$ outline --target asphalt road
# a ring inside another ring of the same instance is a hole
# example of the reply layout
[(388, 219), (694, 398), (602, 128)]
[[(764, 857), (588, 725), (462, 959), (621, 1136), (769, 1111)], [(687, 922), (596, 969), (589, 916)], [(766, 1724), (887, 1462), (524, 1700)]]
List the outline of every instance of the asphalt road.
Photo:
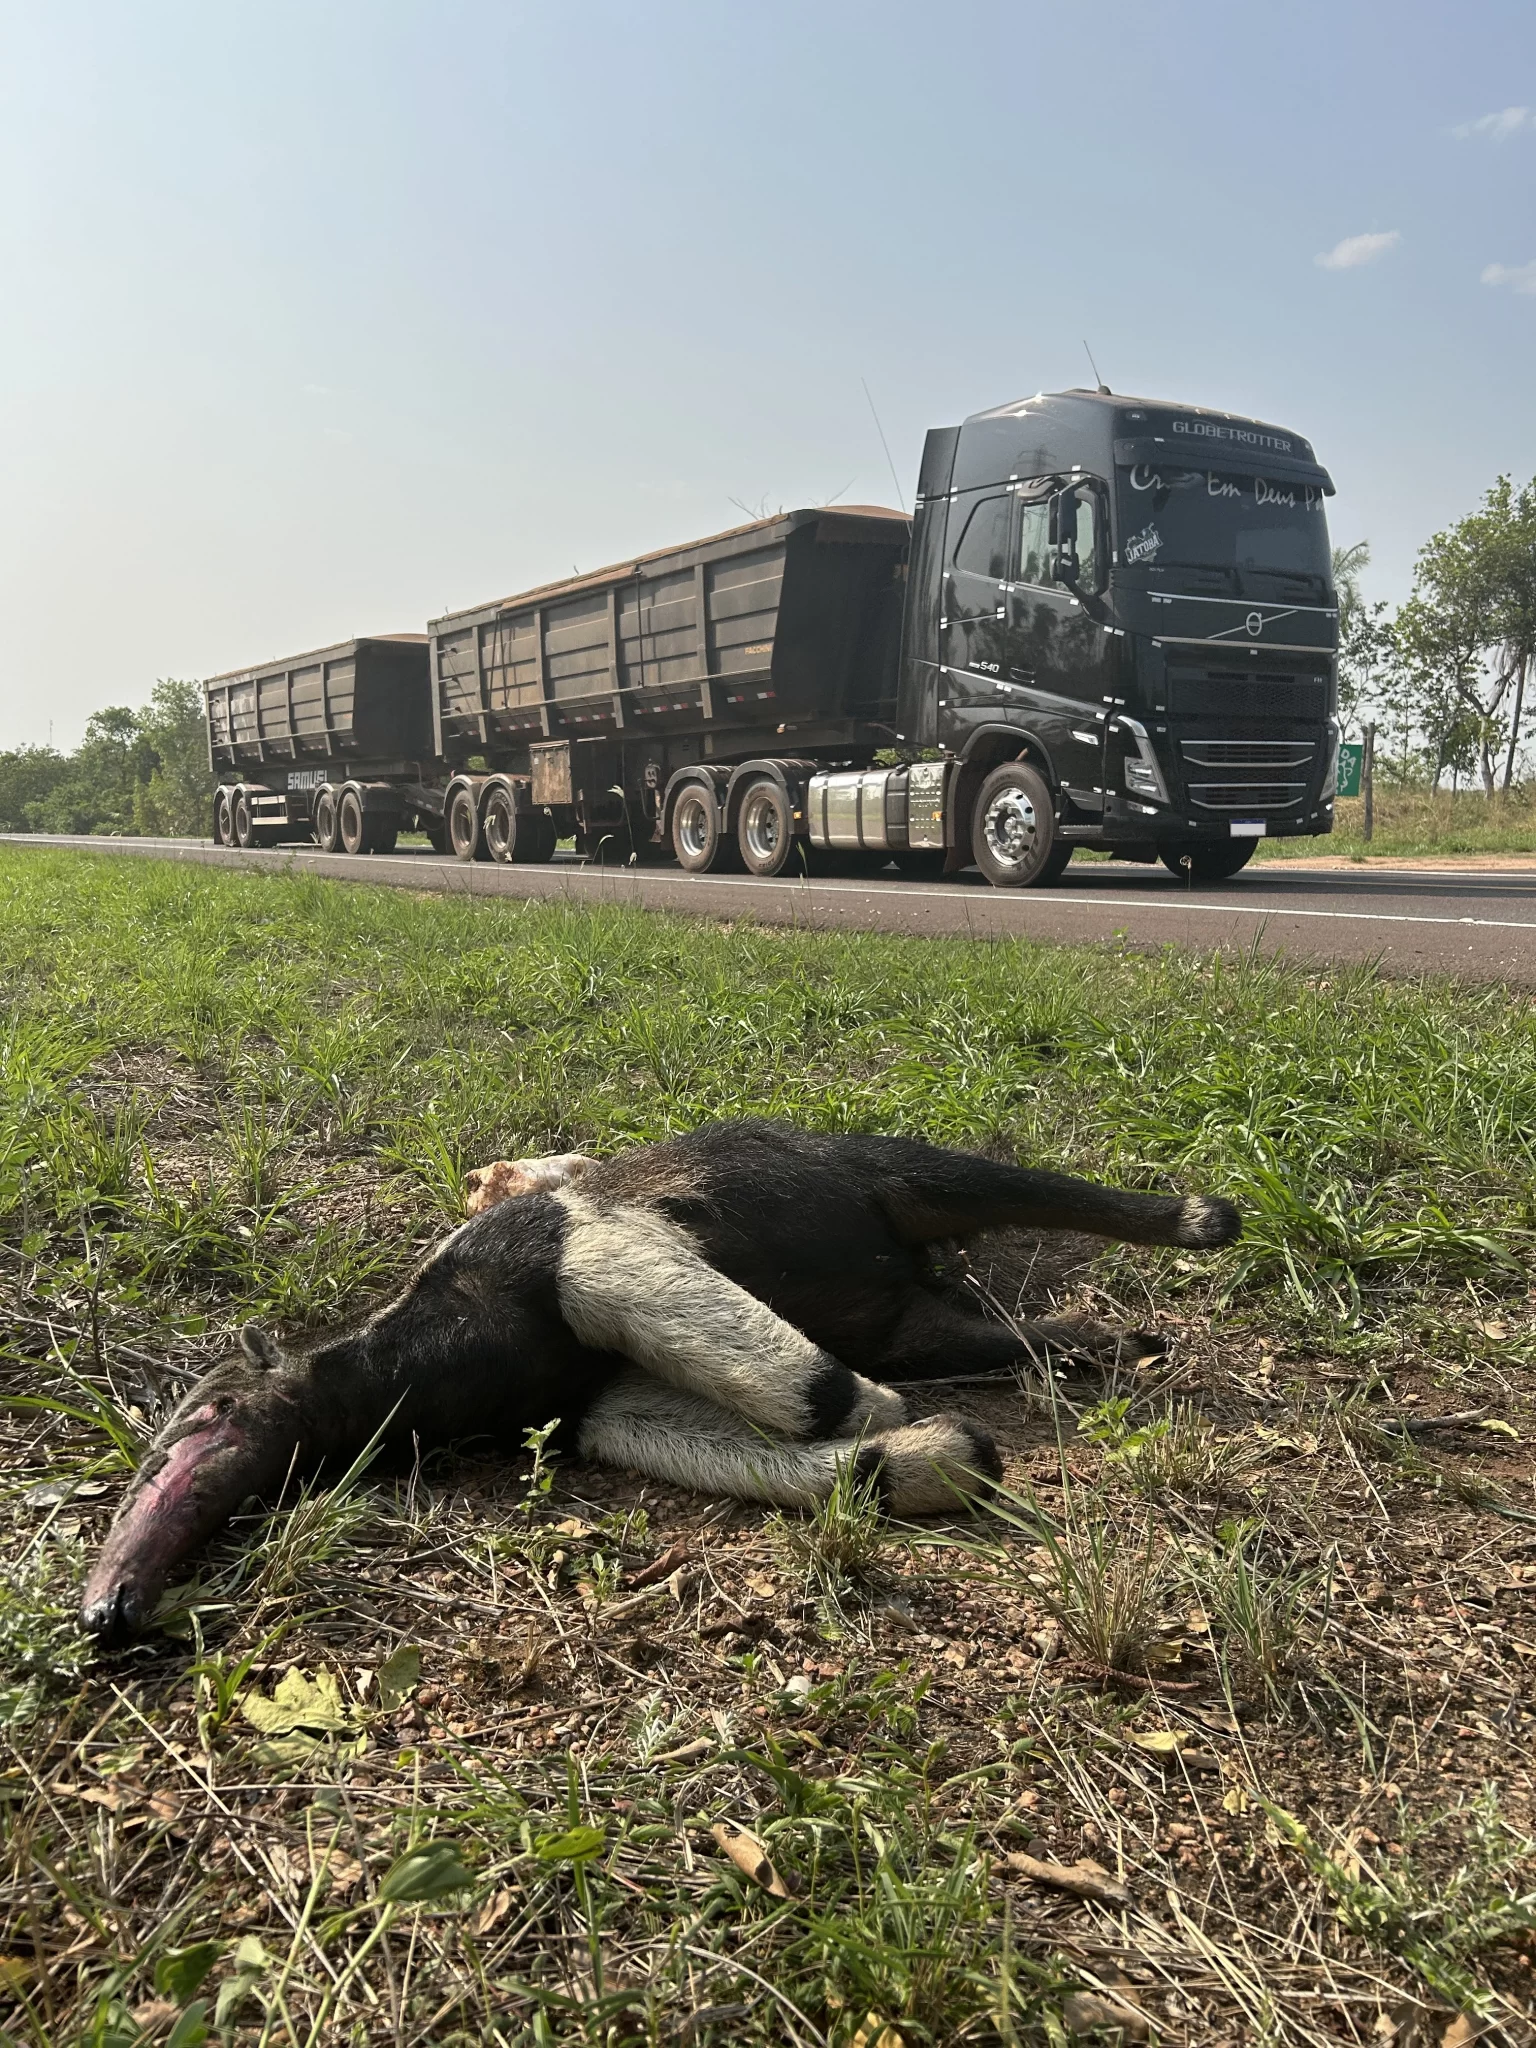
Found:
[(48, 845), (260, 869), (294, 866), (336, 879), (478, 897), (499, 896), (629, 904), (726, 919), (745, 918), (812, 929), (876, 930), (918, 935), (1248, 950), (1322, 961), (1373, 961), (1392, 974), (1442, 973), (1471, 981), (1536, 985), (1536, 870), (1378, 868), (1297, 871), (1261, 863), (1221, 886), (1187, 886), (1159, 867), (1093, 861), (1077, 864), (1050, 890), (994, 890), (975, 871), (949, 881), (921, 882), (850, 874), (764, 881), (742, 875), (690, 876), (672, 867), (591, 868), (563, 855), (545, 867), (463, 864), (422, 849), (359, 858), (296, 847), (246, 852), (188, 840), (124, 840), (44, 835), (0, 835), (23, 845)]

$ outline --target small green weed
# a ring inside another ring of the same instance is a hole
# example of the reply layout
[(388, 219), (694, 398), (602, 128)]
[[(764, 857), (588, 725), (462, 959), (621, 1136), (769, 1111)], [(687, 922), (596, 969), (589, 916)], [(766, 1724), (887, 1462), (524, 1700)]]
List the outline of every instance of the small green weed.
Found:
[[(1331, 1850), (1318, 1842), (1306, 1826), (1289, 1813), (1270, 1805), (1267, 1809), (1282, 1838), (1295, 1847), (1331, 1902), (1342, 1925), (1379, 1953), (1402, 1957), (1435, 1993), (1463, 2012), (1490, 2015), (1497, 2005), (1469, 1967), (1490, 1948), (1536, 1931), (1536, 1842), (1507, 1825), (1500, 1813), (1498, 1789), (1489, 1785), (1470, 1805), (1404, 1827), (1404, 1854), (1370, 1862), (1358, 1842), (1342, 1836)], [(1413, 1852), (1415, 1844), (1454, 1825), (1461, 1831), (1461, 1849), (1448, 1875), (1436, 1877)]]
[(832, 1489), (825, 1499), (803, 1515), (775, 1514), (769, 1524), (772, 1539), (788, 1567), (802, 1575), (808, 1587), (825, 1606), (836, 1611), (849, 1597), (867, 1592), (880, 1576), (880, 1561), (890, 1532), (880, 1500), (878, 1477), (859, 1478), (853, 1458), (841, 1460)]

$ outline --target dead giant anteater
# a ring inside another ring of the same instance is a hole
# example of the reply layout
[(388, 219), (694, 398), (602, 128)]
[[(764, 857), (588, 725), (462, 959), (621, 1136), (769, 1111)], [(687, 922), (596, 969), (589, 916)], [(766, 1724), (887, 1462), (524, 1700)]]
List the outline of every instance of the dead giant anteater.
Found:
[[(559, 1414), (566, 1443), (585, 1457), (716, 1494), (798, 1506), (826, 1496), (842, 1459), (878, 1476), (889, 1507), (904, 1514), (938, 1510), (1001, 1468), (986, 1432), (956, 1415), (909, 1422), (904, 1399), (887, 1384), (1001, 1370), (1022, 1358), (1021, 1335), (958, 1306), (936, 1287), (926, 1247), (1004, 1225), (1085, 1232), (1137, 1243), (1216, 1248), (1239, 1235), (1239, 1214), (1226, 1200), (1125, 1192), (898, 1138), (811, 1134), (758, 1121), (714, 1125), (598, 1163), (575, 1157), (493, 1166), (475, 1176), (478, 1213), (435, 1248), (401, 1293), (355, 1330), (289, 1351), (249, 1324), (238, 1356), (212, 1370), (179, 1404), (144, 1459), (85, 1587), (87, 1628), (113, 1638), (143, 1625), (173, 1568), (251, 1496), (276, 1492), (293, 1466), (353, 1456), (379, 1430), (403, 1445), (492, 1436), (510, 1443)], [(1080, 1328), (1042, 1322), (1021, 1327), (1029, 1344), (1081, 1342)]]

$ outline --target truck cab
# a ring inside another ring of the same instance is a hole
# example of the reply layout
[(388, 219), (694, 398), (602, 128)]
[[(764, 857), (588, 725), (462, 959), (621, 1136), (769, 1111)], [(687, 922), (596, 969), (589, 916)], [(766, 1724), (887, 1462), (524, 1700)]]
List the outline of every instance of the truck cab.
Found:
[(904, 744), (937, 751), (952, 764), (945, 805), (950, 868), (975, 860), (996, 883), (1050, 880), (1080, 844), (1212, 880), (1241, 868), (1259, 838), (1330, 831), (1336, 754), (1336, 613), (1324, 503), (1334, 486), (1300, 435), (1253, 420), (1099, 392), (1045, 393), (928, 434), (914, 519), (896, 722)]

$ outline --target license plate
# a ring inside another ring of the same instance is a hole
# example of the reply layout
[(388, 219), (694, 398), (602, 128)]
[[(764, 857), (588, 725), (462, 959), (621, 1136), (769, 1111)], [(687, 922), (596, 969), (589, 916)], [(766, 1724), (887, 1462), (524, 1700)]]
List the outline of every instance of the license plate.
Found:
[(1230, 834), (1234, 837), (1261, 837), (1267, 835), (1267, 823), (1262, 820), (1231, 820), (1230, 825)]

